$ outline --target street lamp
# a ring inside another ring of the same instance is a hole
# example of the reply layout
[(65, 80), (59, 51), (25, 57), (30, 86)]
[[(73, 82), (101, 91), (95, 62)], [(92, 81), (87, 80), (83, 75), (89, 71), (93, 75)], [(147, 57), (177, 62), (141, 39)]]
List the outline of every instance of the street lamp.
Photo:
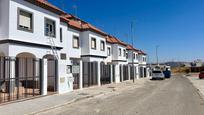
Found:
[[(132, 47), (134, 47), (134, 37), (133, 39), (134, 35), (133, 37), (133, 31), (134, 21), (132, 19), (131, 24), (131, 35)], [(135, 74), (134, 69), (134, 58), (133, 60), (134, 55), (133, 48), (132, 51), (132, 65), (133, 79), (133, 83), (135, 83), (135, 77), (134, 72)]]
[(156, 55), (157, 65), (159, 65), (159, 61), (158, 52), (158, 48), (161, 46), (157, 45), (156, 46)]

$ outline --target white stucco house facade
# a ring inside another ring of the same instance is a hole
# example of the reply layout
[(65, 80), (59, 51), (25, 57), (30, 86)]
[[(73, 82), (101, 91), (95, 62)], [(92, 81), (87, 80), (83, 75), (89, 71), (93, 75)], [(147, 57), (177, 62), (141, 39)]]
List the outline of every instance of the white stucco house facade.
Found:
[(145, 53), (141, 50), (138, 51), (138, 54), (139, 58), (138, 56), (139, 64), (139, 78), (149, 77), (149, 72), (147, 71), (149, 71), (147, 67), (147, 54)]
[[(50, 39), (52, 39), (58, 56), (59, 56), (56, 74), (56, 81), (55, 81), (57, 85), (55, 90), (59, 93), (63, 93), (67, 92), (72, 91), (72, 84), (69, 80), (72, 76), (71, 74), (67, 74), (66, 69), (66, 65), (70, 65), (70, 60), (66, 60), (66, 52), (68, 52), (68, 45), (64, 45), (66, 41), (60, 41), (60, 20), (59, 16), (66, 13), (58, 9), (51, 5), (44, 2), (39, 1), (25, 0), (0, 0), (0, 29), (0, 48), (1, 56), (22, 57), (24, 58), (29, 57), (45, 59), (49, 58), (53, 58), (52, 53), (51, 43)], [(44, 69), (48, 69), (47, 76), (49, 76), (49, 67)], [(48, 91), (44, 90), (44, 95), (46, 95)], [(64, 55), (64, 59), (61, 59), (61, 55)], [(45, 87), (47, 87), (46, 84), (50, 84), (45, 82)], [(47, 65), (49, 66), (49, 62)]]
[(107, 50), (111, 50), (109, 51), (107, 51), (108, 57), (106, 58), (106, 62), (109, 63), (111, 63), (115, 65), (115, 82), (118, 83), (123, 81), (124, 79), (123, 70), (122, 68), (128, 64), (127, 57), (127, 52), (126, 47), (127, 45), (123, 42), (121, 41), (117, 38), (113, 36), (108, 35), (106, 38), (107, 46)]
[(134, 67), (134, 74), (136, 79), (139, 79), (139, 50), (135, 48), (131, 45), (127, 45), (128, 59), (128, 65), (131, 66), (133, 65)]
[[(60, 94), (69, 92), (75, 89), (81, 89), (87, 86), (96, 85), (101, 86), (101, 78), (102, 72), (107, 73), (103, 67), (109, 68), (110, 83), (115, 82), (116, 84), (125, 80), (130, 80), (131, 76), (129, 67), (132, 63), (133, 58), (135, 69), (135, 74), (138, 79), (141, 72), (141, 76), (145, 78), (146, 58), (146, 54), (123, 42), (117, 38), (106, 33), (87, 22), (65, 12), (51, 4), (45, 0), (0, 0), (0, 56), (8, 57), (12, 57), (13, 60), (17, 60), (17, 58), (29, 58), (43, 60), (38, 63), (34, 61), (34, 65), (28, 64), (23, 68), (30, 68), (26, 66), (32, 66), (30, 70), (25, 70), (31, 73), (26, 76), (31, 76), (32, 71), (43, 71), (32, 75), (33, 76), (40, 76), (43, 78), (33, 80), (32, 82), (36, 80), (40, 81), (41, 86), (37, 88), (41, 89), (41, 95), (47, 95), (51, 92)], [(15, 78), (16, 71), (12, 70), (9, 74), (11, 73), (11, 78)], [(18, 63), (12, 63), (10, 68), (16, 68)], [(42, 65), (39, 70), (32, 69), (37, 67), (37, 65)], [(90, 85), (89, 82), (95, 82)], [(134, 58), (132, 54), (132, 50), (134, 54)]]
[[(105, 63), (105, 61), (104, 61), (107, 57), (106, 40), (106, 33), (98, 29), (92, 25), (74, 16), (67, 14), (68, 15), (61, 16), (61, 21), (66, 22), (68, 26), (71, 30), (76, 32), (77, 30), (77, 36), (79, 40), (79, 46), (76, 48), (72, 47), (74, 43), (72, 39), (74, 35), (71, 36), (69, 40), (69, 46), (70, 46), (74, 49), (80, 50), (81, 51), (76, 53), (79, 55), (72, 57), (74, 59), (78, 58), (80, 60), (80, 64), (79, 64), (81, 69), (79, 70), (82, 70), (83, 63), (88, 62), (93, 62), (97, 63), (97, 83), (99, 87), (101, 85), (100, 80), (100, 65), (103, 61)], [(80, 71), (80, 88), (82, 88), (83, 75), (83, 71)], [(67, 55), (72, 55), (72, 51)]]

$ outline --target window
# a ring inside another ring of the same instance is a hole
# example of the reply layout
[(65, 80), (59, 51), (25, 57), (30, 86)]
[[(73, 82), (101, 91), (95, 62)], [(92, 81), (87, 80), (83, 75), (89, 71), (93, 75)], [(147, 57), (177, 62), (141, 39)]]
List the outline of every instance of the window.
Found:
[(126, 53), (126, 59), (128, 59), (128, 53)]
[(126, 50), (124, 48), (123, 52), (123, 56), (126, 57)]
[(46, 18), (45, 21), (45, 36), (54, 37), (56, 37), (56, 31), (55, 33), (56, 29), (55, 21), (51, 20)]
[(92, 49), (96, 49), (96, 39), (95, 38), (91, 38), (91, 47)]
[(111, 54), (111, 48), (109, 47), (108, 46), (107, 51), (108, 56), (112, 55)]
[(66, 53), (61, 53), (60, 56), (61, 60), (66, 60), (67, 58), (66, 57)]
[(138, 61), (138, 54), (136, 54), (136, 58)]
[(119, 48), (119, 56), (123, 55), (122, 54), (121, 48)]
[(60, 42), (63, 42), (63, 37), (62, 28), (60, 28)]
[(134, 56), (136, 56), (134, 52), (133, 56), (134, 60), (136, 57)]
[(79, 37), (75, 36), (73, 36), (73, 48), (79, 48)]
[(101, 41), (101, 45), (100, 48), (101, 46), (101, 51), (105, 51), (105, 42), (103, 41)]
[(146, 58), (144, 57), (143, 56), (143, 61), (146, 62)]
[(20, 30), (32, 32), (33, 30), (33, 14), (23, 10), (19, 9), (18, 10), (18, 29)]
[(72, 66), (71, 65), (67, 65), (67, 70), (66, 68), (67, 74), (73, 73), (72, 72)]

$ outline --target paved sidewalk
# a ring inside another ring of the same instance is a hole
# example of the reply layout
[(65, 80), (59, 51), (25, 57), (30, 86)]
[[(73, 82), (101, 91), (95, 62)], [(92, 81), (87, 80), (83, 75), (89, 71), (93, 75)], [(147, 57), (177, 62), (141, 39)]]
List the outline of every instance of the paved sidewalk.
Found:
[(190, 81), (198, 90), (200, 94), (200, 97), (201, 95), (204, 100), (204, 79), (200, 79), (199, 80), (198, 75), (192, 74), (194, 75), (188, 76), (187, 77)]
[(105, 85), (100, 87), (94, 87), (88, 88), (81, 90), (77, 90), (69, 93), (58, 95), (47, 96), (30, 100), (14, 103), (6, 105), (0, 106), (0, 114), (3, 115), (18, 115), (31, 114), (35, 114), (40, 112), (43, 111), (57, 107), (62, 106), (66, 104), (70, 104), (84, 99), (91, 98), (99, 96), (107, 95), (113, 93), (120, 93), (125, 90), (130, 90), (135, 88), (139, 88), (143, 86), (148, 80), (149, 82), (149, 78), (146, 78), (137, 80), (136, 81), (135, 83), (132, 83), (132, 81), (126, 81), (122, 83)]

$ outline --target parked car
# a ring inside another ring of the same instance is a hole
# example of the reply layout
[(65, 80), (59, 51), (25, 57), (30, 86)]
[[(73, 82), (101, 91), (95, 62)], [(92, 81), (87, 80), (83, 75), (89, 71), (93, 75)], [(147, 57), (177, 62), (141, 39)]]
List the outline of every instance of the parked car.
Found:
[(163, 73), (165, 77), (166, 78), (170, 78), (171, 76), (171, 71), (169, 69), (165, 69), (167, 70), (163, 71)]
[(152, 79), (155, 80), (159, 79), (160, 80), (164, 80), (165, 78), (164, 73), (160, 70), (154, 70), (152, 73)]
[(199, 78), (199, 79), (203, 79), (204, 77), (204, 71), (202, 71), (201, 73), (200, 71)]

